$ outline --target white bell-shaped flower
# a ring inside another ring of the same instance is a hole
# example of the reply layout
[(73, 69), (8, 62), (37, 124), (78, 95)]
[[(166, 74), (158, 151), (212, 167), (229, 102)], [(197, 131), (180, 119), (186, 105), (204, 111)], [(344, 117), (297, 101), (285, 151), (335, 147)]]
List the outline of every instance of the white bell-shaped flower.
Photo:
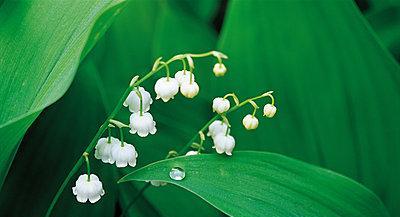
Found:
[(231, 135), (219, 134), (213, 139), (214, 143), (214, 147), (212, 148), (215, 148), (217, 153), (220, 154), (224, 153), (225, 152), (228, 156), (232, 155), (233, 148), (235, 147), (235, 139)]
[(259, 124), (259, 123), (258, 119), (254, 116), (250, 114), (249, 114), (244, 117), (242, 122), (244, 126), (247, 130), (252, 130), (257, 128)]
[(191, 150), (192, 151), (188, 151), (185, 155), (185, 156), (189, 156), (201, 154), (197, 151)]
[(164, 102), (168, 102), (169, 100), (174, 98), (174, 96), (178, 93), (179, 89), (179, 85), (178, 81), (174, 78), (170, 78), (165, 77), (158, 79), (156, 83), (154, 88), (156, 93), (157, 94), (156, 99), (160, 99), (161, 98)]
[(129, 163), (129, 166), (133, 167), (137, 166), (136, 165), (138, 154), (134, 146), (125, 142), (124, 141), (124, 145), (120, 144), (121, 145), (115, 145), (113, 148), (111, 153), (117, 167), (126, 167)]
[(224, 76), (227, 70), (224, 64), (220, 63), (216, 63), (213, 68), (213, 71), (216, 77), (219, 77)]
[(79, 176), (78, 180), (76, 182), (74, 187), (72, 187), (73, 194), (76, 196), (77, 201), (84, 203), (88, 201), (88, 200), (92, 203), (94, 203), (98, 201), (105, 193), (104, 188), (103, 190), (102, 184), (98, 177), (94, 174), (90, 174), (90, 180), (88, 180), (88, 174), (84, 174)]
[(216, 120), (209, 125), (208, 130), (207, 136), (211, 136), (213, 138), (217, 135), (221, 134), (225, 134), (228, 128), (228, 126), (225, 122), (218, 120)]
[(154, 180), (152, 180), (151, 179), (150, 184), (156, 187), (164, 186), (168, 184), (167, 183), (162, 181)]
[(218, 97), (213, 100), (213, 106), (212, 104), (213, 111), (218, 113), (219, 114), (223, 113), (229, 110), (230, 106), (230, 103), (228, 99), (225, 99), (221, 97)]
[(111, 151), (112, 149), (115, 145), (119, 145), (120, 143), (119, 139), (112, 137), (109, 138), (100, 138), (97, 143), (95, 147), (95, 151), (94, 155), (96, 159), (100, 159), (105, 163), (110, 163), (110, 164), (114, 163), (114, 161), (111, 155)]
[[(140, 108), (140, 99), (137, 92), (132, 90), (126, 99), (123, 104), (126, 107), (130, 106), (129, 107), (130, 112), (139, 112)], [(149, 92), (146, 91), (143, 87), (139, 87), (139, 92), (141, 93), (142, 97), (142, 104), (143, 112), (146, 112), (150, 110), (150, 106), (153, 102), (153, 101)]]
[(152, 115), (151, 114), (147, 112), (142, 114), (141, 116), (139, 112), (135, 113), (132, 113), (130, 117), (130, 129), (131, 127), (130, 133), (134, 134), (136, 133), (141, 137), (146, 137), (149, 133), (151, 134), (155, 134), (157, 130), (156, 129), (156, 123), (153, 119)]
[(275, 106), (271, 104), (266, 104), (263, 109), (264, 115), (265, 116), (269, 118), (272, 118), (275, 114), (277, 110)]
[[(192, 72), (185, 70), (181, 70), (177, 72), (176, 71), (174, 78), (178, 81), (179, 85), (182, 85), (183, 83), (190, 82), (190, 73)], [(195, 75), (193, 73), (192, 75), (192, 81), (196, 80), (195, 79)]]
[(181, 94), (187, 98), (194, 98), (199, 92), (199, 87), (197, 83), (193, 81), (194, 82), (185, 82), (181, 85), (180, 90)]

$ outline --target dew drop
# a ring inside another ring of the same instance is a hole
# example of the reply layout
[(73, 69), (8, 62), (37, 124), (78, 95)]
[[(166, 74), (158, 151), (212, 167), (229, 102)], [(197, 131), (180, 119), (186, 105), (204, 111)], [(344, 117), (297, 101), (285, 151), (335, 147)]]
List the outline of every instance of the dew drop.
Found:
[(185, 172), (182, 168), (178, 167), (173, 167), (170, 172), (169, 175), (171, 179), (178, 181), (183, 180), (185, 177)]

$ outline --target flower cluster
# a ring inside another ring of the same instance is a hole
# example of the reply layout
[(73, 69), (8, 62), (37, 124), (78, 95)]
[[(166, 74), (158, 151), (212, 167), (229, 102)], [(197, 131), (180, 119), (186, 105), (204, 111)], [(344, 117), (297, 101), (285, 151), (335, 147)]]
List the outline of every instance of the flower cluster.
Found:
[(245, 116), (242, 121), (243, 126), (248, 130), (253, 130), (257, 128), (260, 123), (255, 115), (258, 107), (254, 100), (264, 97), (270, 97), (272, 101), (271, 105), (269, 103), (264, 106), (264, 116), (271, 118), (275, 115), (276, 111), (276, 107), (274, 105), (274, 99), (271, 91), (263, 94), (260, 96), (247, 100), (242, 103), (239, 103), (239, 99), (233, 93), (225, 95), (224, 97), (217, 97), (213, 100), (212, 107), (213, 112), (217, 113), (222, 117), (222, 121), (220, 120), (216, 120), (209, 125), (207, 135), (211, 137), (213, 141), (215, 150), (219, 154), (225, 154), (230, 156), (235, 146), (235, 141), (234, 137), (230, 135), (230, 125), (226, 115), (231, 109), (230, 100), (229, 102), (228, 97), (232, 97), (235, 103), (235, 107), (240, 107), (246, 103), (250, 103), (254, 107), (253, 113)]
[[(133, 145), (124, 141), (123, 128), (130, 128), (129, 133), (136, 134), (140, 137), (144, 137), (157, 132), (156, 123), (149, 111), (153, 101), (151, 94), (142, 87), (137, 85), (164, 67), (166, 71), (166, 76), (158, 79), (153, 87), (156, 94), (156, 99), (160, 99), (165, 102), (170, 101), (180, 91), (183, 96), (187, 98), (194, 98), (199, 92), (199, 86), (195, 80), (193, 58), (213, 56), (218, 60), (213, 69), (215, 76), (223, 76), (226, 72), (226, 68), (222, 61), (228, 56), (216, 51), (212, 51), (202, 54), (189, 54), (177, 55), (165, 62), (160, 60), (162, 58), (157, 59), (151, 71), (144, 78), (139, 81), (136, 75), (132, 80), (129, 88), (124, 96), (122, 105), (128, 108), (131, 113), (129, 120), (129, 126), (123, 123), (112, 119), (116, 114), (112, 115), (105, 124), (108, 124), (108, 137), (99, 138), (95, 147), (94, 157), (105, 163), (114, 164), (118, 167), (136, 166), (138, 153)], [(73, 193), (76, 197), (78, 201), (83, 203), (89, 200), (92, 204), (97, 201), (105, 194), (102, 184), (96, 175), (90, 173), (89, 154), (85, 151), (84, 156), (87, 166), (87, 174), (80, 175), (76, 182), (76, 186), (72, 188)], [(183, 61), (183, 69), (175, 73), (174, 77), (170, 77), (169, 64), (177, 60)], [(113, 137), (111, 128), (119, 128), (120, 139)], [(167, 183), (151, 179), (150, 183), (155, 186), (162, 186)], [(200, 153), (200, 149), (197, 151), (190, 151), (185, 155), (195, 155)], [(186, 63), (189, 67), (187, 71)]]

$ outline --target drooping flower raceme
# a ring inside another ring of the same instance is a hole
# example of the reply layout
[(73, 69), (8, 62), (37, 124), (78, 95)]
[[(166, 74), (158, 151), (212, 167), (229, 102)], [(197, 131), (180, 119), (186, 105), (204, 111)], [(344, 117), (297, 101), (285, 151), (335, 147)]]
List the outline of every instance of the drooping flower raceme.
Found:
[(111, 153), (117, 167), (125, 167), (128, 165), (132, 167), (135, 167), (136, 165), (138, 154), (134, 146), (125, 142), (123, 143), (125, 144), (115, 145), (113, 148)]
[[(179, 85), (183, 85), (181, 84), (188, 82), (189, 84), (190, 80), (190, 74), (191, 72), (186, 70), (182, 70), (177, 72), (176, 71), (174, 78), (178, 81)], [(195, 77), (193, 73), (192, 75), (192, 81), (196, 80), (195, 79)]]
[(156, 83), (154, 88), (156, 93), (157, 94), (156, 99), (160, 99), (161, 98), (164, 102), (168, 102), (169, 100), (174, 98), (174, 96), (178, 93), (179, 89), (179, 85), (178, 81), (174, 78), (170, 78), (165, 77), (158, 79)]
[(217, 153), (219, 154), (223, 154), (225, 152), (228, 156), (232, 155), (233, 148), (235, 147), (235, 140), (231, 135), (219, 134), (218, 135), (214, 137), (213, 142), (214, 140), (214, 147), (212, 148), (215, 148)]
[(277, 110), (275, 106), (271, 104), (266, 104), (263, 109), (264, 115), (265, 116), (269, 118), (271, 118), (275, 115), (276, 111)]
[(228, 99), (225, 99), (221, 97), (218, 97), (213, 100), (213, 106), (212, 104), (213, 111), (218, 113), (219, 114), (223, 113), (229, 110), (230, 106), (230, 103)]
[(87, 174), (84, 174), (79, 176), (78, 180), (76, 182), (74, 187), (72, 187), (73, 194), (76, 195), (76, 198), (78, 202), (84, 203), (88, 201), (88, 200), (92, 203), (94, 203), (98, 201), (105, 193), (104, 188), (103, 190), (102, 184), (98, 177), (94, 174), (90, 174), (90, 181)]
[(254, 116), (250, 114), (249, 114), (244, 117), (242, 122), (244, 126), (247, 130), (252, 130), (257, 128), (259, 123), (258, 119)]
[(112, 137), (108, 138), (100, 138), (97, 143), (95, 147), (95, 151), (94, 155), (96, 159), (100, 159), (105, 163), (110, 163), (110, 164), (114, 163), (114, 159), (112, 158), (111, 153), (112, 148), (116, 145), (119, 145), (120, 143), (119, 139)]
[(130, 133), (134, 134), (136, 133), (141, 137), (146, 137), (149, 133), (151, 134), (155, 134), (157, 130), (156, 129), (156, 123), (153, 119), (152, 115), (151, 114), (147, 112), (142, 114), (141, 116), (139, 112), (131, 114), (130, 119), (130, 129), (131, 127)]
[[(137, 92), (132, 90), (126, 99), (123, 104), (126, 107), (130, 106), (129, 107), (130, 112), (139, 112), (140, 108), (140, 99)], [(153, 102), (153, 101), (149, 92), (148, 92), (142, 87), (138, 87), (138, 89), (142, 96), (142, 106), (143, 112), (146, 112), (150, 110), (150, 106)]]
[(209, 125), (208, 130), (207, 136), (211, 136), (213, 138), (218, 135), (221, 134), (225, 134), (228, 129), (228, 125), (224, 122), (219, 120), (216, 120)]
[(187, 98), (193, 98), (197, 95), (199, 91), (199, 87), (197, 83), (193, 81), (194, 82), (186, 82), (182, 83), (182, 84), (180, 88), (180, 92), (183, 93), (181, 94)]
[(216, 63), (213, 68), (213, 71), (216, 77), (219, 77), (224, 76), (227, 70), (224, 64), (220, 63)]

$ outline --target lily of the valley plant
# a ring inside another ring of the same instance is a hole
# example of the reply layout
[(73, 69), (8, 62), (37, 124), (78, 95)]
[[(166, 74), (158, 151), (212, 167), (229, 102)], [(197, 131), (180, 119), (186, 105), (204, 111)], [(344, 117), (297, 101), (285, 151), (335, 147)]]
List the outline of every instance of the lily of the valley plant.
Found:
[[(88, 201), (92, 203), (99, 201), (106, 191), (107, 186), (103, 186), (100, 178), (90, 170), (90, 156), (93, 151), (94, 157), (104, 163), (113, 164), (119, 168), (130, 166), (135, 168), (141, 151), (136, 149), (134, 145), (124, 140), (124, 133), (128, 132), (143, 137), (151, 136), (157, 133), (157, 125), (151, 113), (151, 106), (153, 102), (151, 91), (147, 90), (140, 86), (145, 81), (163, 69), (165, 70), (165, 76), (158, 79), (154, 85), (155, 99), (166, 103), (173, 99), (179, 92), (187, 98), (194, 98), (200, 92), (200, 85), (196, 82), (194, 71), (195, 67), (194, 59), (210, 56), (216, 57), (216, 62), (213, 68), (213, 72), (217, 77), (224, 76), (228, 70), (221, 60), (228, 58), (224, 53), (214, 51), (198, 54), (179, 54), (166, 61), (159, 57), (155, 62), (151, 71), (140, 79), (137, 75), (133, 78), (114, 109), (101, 126), (96, 134), (85, 150), (81, 158), (75, 165), (60, 187), (47, 212), (46, 216), (50, 216), (52, 210), (62, 192), (69, 184), (83, 163), (86, 163), (86, 174), (81, 174), (71, 189), (78, 202), (84, 203)], [(216, 153), (231, 156), (236, 145), (235, 139), (231, 133), (231, 125), (228, 120), (228, 114), (248, 104), (253, 107), (252, 112), (244, 117), (242, 123), (247, 130), (255, 130), (260, 123), (256, 115), (259, 108), (255, 101), (267, 97), (272, 101), (264, 105), (263, 115), (269, 118), (273, 117), (276, 112), (272, 90), (241, 102), (233, 92), (214, 99), (212, 105), (212, 110), (217, 114), (199, 130), (182, 150), (178, 152), (172, 151), (168, 153), (167, 158), (185, 154), (187, 156), (201, 154), (205, 149), (203, 145), (206, 138), (203, 131), (209, 130), (206, 134), (212, 139)], [(127, 108), (132, 114), (124, 120), (114, 120), (115, 117), (123, 106)], [(172, 76), (169, 69), (169, 65), (175, 62), (182, 64), (182, 69)], [(155, 180), (148, 180), (152, 186), (163, 186), (167, 183)], [(119, 132), (118, 136), (112, 135), (112, 128), (117, 128)], [(229, 99), (233, 100), (234, 106), (232, 106)]]

